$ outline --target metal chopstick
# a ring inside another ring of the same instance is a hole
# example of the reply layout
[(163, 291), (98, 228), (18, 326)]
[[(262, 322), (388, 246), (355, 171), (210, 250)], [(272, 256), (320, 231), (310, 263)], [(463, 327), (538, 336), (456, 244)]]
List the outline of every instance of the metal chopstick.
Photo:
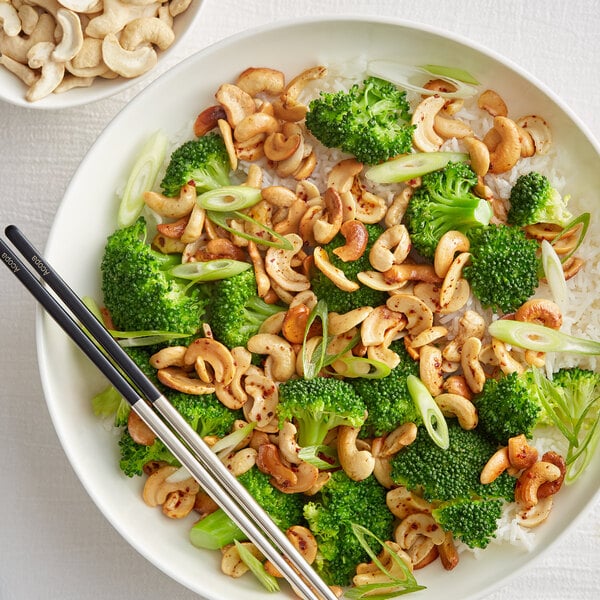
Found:
[[(5, 231), (6, 235), (36, 272), (58, 296), (89, 333), (85, 332), (5, 243), (0, 238), (0, 249), (3, 262), (127, 400), (135, 411), (232, 519), (265, 556), (273, 562), (287, 579), (305, 598), (333, 600), (337, 598), (266, 513), (138, 367), (75, 293), (15, 226), (8, 226)], [(154, 409), (167, 421), (166, 425)], [(104, 352), (113, 360), (108, 359)]]

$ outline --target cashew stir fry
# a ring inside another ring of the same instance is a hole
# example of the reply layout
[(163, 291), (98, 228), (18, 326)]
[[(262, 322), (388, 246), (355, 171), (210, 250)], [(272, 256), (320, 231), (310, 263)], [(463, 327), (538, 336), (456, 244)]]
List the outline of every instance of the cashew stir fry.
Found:
[[(244, 412), (232, 430), (246, 433), (223, 452), (216, 437), (206, 438), (237, 477), (255, 466), (270, 477), (273, 486), (286, 493), (317, 494), (330, 480), (332, 469), (303, 460), (295, 422), (278, 420), (279, 385), (291, 379), (304, 377), (304, 356), (328, 338), (327, 355), (337, 357), (327, 366), (327, 376), (346, 377), (349, 358), (364, 357), (393, 370), (400, 360), (391, 343), (401, 339), (410, 356), (418, 362), (419, 378), (444, 416), (456, 419), (465, 431), (478, 425), (478, 411), (472, 399), (490, 378), (545, 365), (546, 355), (513, 347), (487, 334), (489, 314), (478, 310), (463, 272), (471, 259), (469, 238), (455, 230), (441, 236), (432, 264), (414, 261), (411, 239), (403, 218), (408, 202), (421, 183), (418, 177), (401, 184), (375, 185), (364, 176), (365, 166), (347, 155), (330, 168), (321, 159), (322, 148), (304, 126), (309, 100), (328, 71), (324, 66), (314, 66), (287, 80), (282, 72), (269, 68), (247, 68), (234, 83), (224, 82), (214, 94), (215, 105), (201, 108), (192, 128), (195, 137), (217, 131), (225, 143), (232, 170), (245, 173), (243, 185), (260, 191), (260, 199), (246, 213), (281, 236), (287, 246), (265, 246), (259, 240), (270, 236), (253, 222), (230, 218), (230, 231), (211, 221), (208, 212), (198, 206), (193, 185), (183, 186), (178, 197), (168, 197), (152, 190), (145, 194), (146, 209), (160, 216), (153, 247), (167, 253), (182, 253), (184, 263), (228, 258), (248, 262), (255, 273), (259, 298), (286, 307), (267, 319), (245, 347), (229, 348), (216, 339), (206, 323), (203, 336), (187, 346), (168, 346), (155, 353), (150, 360), (162, 384), (188, 395), (214, 394), (226, 407)], [(404, 575), (389, 554), (396, 553), (411, 572), (436, 561), (449, 571), (459, 564), (458, 542), (432, 516), (435, 504), (391, 480), (390, 465), (392, 458), (415, 441), (418, 425), (407, 421), (382, 437), (360, 437), (360, 428), (344, 425), (331, 432), (326, 443), (336, 451), (340, 468), (355, 482), (374, 476), (387, 491), (387, 506), (396, 519), (394, 539), (387, 540), (378, 562), (390, 567), (385, 573), (375, 562), (357, 566), (354, 585), (391, 582)], [(479, 136), (460, 114), (464, 100), (437, 95), (449, 84), (433, 77), (425, 86), (432, 94), (416, 99), (413, 111), (413, 146), (420, 152), (437, 152), (450, 140), (460, 140), (478, 177), (477, 194), (492, 206), (495, 223), (507, 222), (507, 200), (494, 194), (489, 180), (534, 155), (547, 153), (552, 143), (549, 124), (538, 115), (509, 118), (509, 108), (497, 91), (485, 90), (478, 96), (475, 109), (492, 117), (490, 129)], [(564, 457), (553, 451), (538, 452), (522, 434), (497, 449), (480, 473), (481, 484), (489, 485), (506, 472), (514, 478), (518, 523), (529, 529), (547, 519), (566, 472)], [(370, 268), (358, 274), (360, 284), (387, 294), (382, 305), (360, 307), (345, 313), (329, 312), (326, 331), (308, 320), (319, 300), (311, 288), (311, 274), (317, 270), (348, 294), (360, 287), (333, 264), (324, 246), (340, 233), (346, 242), (334, 252), (343, 261), (355, 261), (366, 253), (368, 224), (383, 224), (383, 231), (367, 253)], [(179, 519), (195, 512), (202, 518), (218, 508), (192, 480), (169, 465), (149, 463), (143, 497), (148, 506), (160, 506), (167, 517)], [(73, 52), (58, 64), (55, 46), (38, 61), (43, 69), (65, 67), (73, 76), (89, 71), (101, 76), (122, 71), (97, 67), (130, 51), (149, 38), (128, 33), (129, 24), (120, 38), (132, 39), (125, 52), (112, 32), (104, 31), (103, 57), (71, 70), (81, 60)], [(560, 328), (563, 316), (560, 307), (549, 297), (530, 299), (508, 318)], [(285, 532), (311, 563), (317, 558), (317, 543), (311, 530), (298, 524)], [(221, 570), (234, 578), (249, 570), (236, 544), (223, 549)], [(141, 444), (152, 444), (154, 438), (132, 413), (128, 425), (131, 436)], [(527, 227), (529, 237), (540, 241), (556, 235), (558, 229), (543, 223)], [(585, 262), (574, 256), (565, 264), (565, 278), (573, 277)], [(574, 234), (562, 237), (557, 252), (569, 254), (578, 240)], [(19, 55), (22, 63), (41, 52), (39, 44)], [(118, 0), (104, 0), (104, 13), (114, 15)], [(265, 570), (277, 578), (276, 569), (266, 563)], [(243, 542), (249, 551), (262, 560), (250, 543)], [(18, 8), (24, 13), (33, 9), (23, 2)], [(260, 239), (249, 240), (237, 233), (249, 233)], [(80, 43), (99, 42), (99, 34)], [(43, 12), (35, 28), (43, 26)], [(4, 32), (2, 44), (11, 42)]]

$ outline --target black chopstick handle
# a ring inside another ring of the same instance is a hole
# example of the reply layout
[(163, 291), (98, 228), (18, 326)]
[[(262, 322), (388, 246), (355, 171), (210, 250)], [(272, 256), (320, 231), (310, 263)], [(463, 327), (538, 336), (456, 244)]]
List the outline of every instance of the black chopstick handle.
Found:
[(50, 288), (54, 290), (76, 317), (112, 358), (132, 379), (142, 395), (153, 403), (161, 394), (154, 384), (141, 372), (135, 363), (116, 341), (107, 329), (85, 305), (74, 291), (42, 256), (39, 252), (24, 235), (16, 225), (8, 225), (5, 230), (5, 234), (31, 266), (47, 284)]

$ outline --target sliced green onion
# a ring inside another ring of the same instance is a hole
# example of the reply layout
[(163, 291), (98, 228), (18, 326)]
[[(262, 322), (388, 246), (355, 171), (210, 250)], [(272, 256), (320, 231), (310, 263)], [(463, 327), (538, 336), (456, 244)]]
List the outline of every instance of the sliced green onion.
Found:
[(452, 77), (441, 75), (439, 77), (453, 86), (456, 91), (448, 92), (427, 89), (423, 86), (431, 79), (431, 72), (424, 68), (400, 63), (392, 60), (375, 60), (369, 62), (367, 66), (367, 70), (370, 75), (375, 76), (388, 81), (405, 89), (417, 92), (426, 95), (437, 95), (446, 98), (467, 98), (475, 96), (478, 92), (477, 88)]
[(240, 558), (268, 592), (276, 592), (280, 590), (279, 584), (276, 578), (268, 573), (266, 571), (262, 562), (250, 552), (250, 550), (237, 540), (233, 540), (238, 551)]
[(333, 448), (325, 445), (318, 445), (316, 446), (306, 446), (299, 449), (298, 456), (300, 459), (313, 465), (321, 470), (325, 470), (335, 468), (340, 465), (338, 457)]
[(230, 452), (248, 436), (253, 430), (257, 424), (256, 422), (248, 422), (247, 424), (240, 428), (233, 431), (217, 441), (216, 443), (211, 446), (211, 450), (216, 454), (227, 454)]
[(469, 160), (469, 154), (456, 152), (416, 152), (398, 157), (368, 168), (365, 172), (365, 177), (370, 180), (377, 183), (394, 183), (403, 182), (443, 168), (450, 162), (461, 162)]
[(567, 470), (565, 476), (565, 484), (570, 485), (577, 480), (587, 467), (593, 456), (600, 440), (600, 413), (592, 423), (588, 425), (589, 429), (587, 434), (579, 444), (576, 452), (572, 452), (574, 447), (569, 448), (566, 459)]
[(441, 410), (423, 382), (417, 377), (413, 375), (407, 375), (407, 385), (409, 393), (423, 420), (425, 426), (429, 435), (436, 445), (445, 450), (449, 447), (449, 434), (446, 420)]
[(116, 413), (122, 400), (121, 394), (112, 385), (97, 394), (92, 399), (92, 408), (94, 415), (101, 417), (107, 417)]
[(178, 264), (169, 271), (171, 275), (179, 278), (191, 280), (195, 282), (202, 282), (211, 281), (229, 278), (249, 269), (252, 268), (252, 264), (245, 262), (232, 259), (217, 259), (201, 262), (193, 262)]
[(450, 78), (469, 84), (475, 85), (479, 85), (480, 83), (471, 73), (461, 68), (438, 65), (427, 64), (420, 67), (432, 74)]
[[(419, 585), (409, 567), (395, 551), (366, 528), (354, 522), (351, 526), (353, 533), (363, 548), (380, 571), (388, 577), (388, 581), (360, 586), (353, 587), (346, 591), (345, 597), (354, 600), (361, 600), (365, 598), (374, 598), (378, 600), (383, 600), (414, 592), (426, 588)], [(393, 562), (399, 567), (402, 577), (398, 577), (383, 564), (367, 540), (367, 536), (373, 538), (382, 549), (386, 547)], [(379, 595), (376, 590), (383, 590)]]
[(165, 158), (168, 140), (164, 132), (158, 130), (145, 143), (128, 177), (118, 210), (117, 223), (119, 228), (126, 227), (134, 223), (140, 214), (144, 206), (143, 194), (153, 188), (156, 178)]
[[(258, 244), (288, 250), (294, 250), (291, 242), (282, 235), (258, 221), (239, 211), (226, 212), (212, 211), (208, 210), (207, 213), (208, 218), (215, 224), (227, 231), (237, 236), (254, 242)], [(230, 226), (226, 221), (230, 219), (237, 219), (249, 222), (259, 227), (277, 240), (275, 241), (271, 240), (255, 235), (238, 230)]]
[[(310, 312), (306, 323), (303, 340), (302, 351), (302, 360), (304, 379), (311, 379), (318, 375), (325, 363), (327, 347), (328, 315), (328, 310), (326, 302), (320, 299)], [(320, 319), (325, 338), (314, 350), (309, 356), (307, 349), (307, 340), (310, 329), (316, 319)]]
[(225, 186), (208, 191), (203, 193), (198, 196), (197, 201), (198, 205), (206, 210), (222, 212), (228, 212), (242, 210), (252, 207), (260, 201), (262, 197), (260, 189), (249, 186), (241, 185), (236, 186)]
[(547, 240), (543, 240), (541, 244), (541, 261), (545, 276), (551, 291), (554, 300), (561, 309), (562, 312), (566, 311), (569, 293), (561, 261), (553, 246)]
[(343, 356), (336, 359), (335, 362), (342, 363), (345, 367), (342, 373), (338, 367), (336, 371), (342, 376), (346, 378), (355, 378), (378, 379), (388, 376), (392, 369), (386, 364), (380, 361), (363, 357), (353, 356)]
[(557, 236), (550, 243), (555, 244), (570, 231), (582, 223), (582, 228), (577, 243), (569, 253), (562, 258), (563, 263), (573, 256), (582, 243), (586, 235), (590, 225), (591, 215), (590, 213), (582, 213), (567, 224)]
[(526, 349), (541, 352), (556, 352), (573, 353), (589, 355), (600, 355), (600, 342), (574, 336), (538, 324), (505, 319), (500, 319), (490, 324), (488, 328), (490, 335), (506, 343)]

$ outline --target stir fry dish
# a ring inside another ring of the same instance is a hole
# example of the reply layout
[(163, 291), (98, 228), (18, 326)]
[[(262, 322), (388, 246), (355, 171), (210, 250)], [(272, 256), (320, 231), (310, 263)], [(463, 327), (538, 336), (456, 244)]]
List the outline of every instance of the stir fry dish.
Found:
[[(100, 265), (102, 298), (87, 300), (128, 353), (240, 481), (339, 596), (387, 598), (421, 589), (420, 569), (460, 570), (460, 555), (503, 543), (531, 547), (566, 485), (574, 485), (589, 465), (600, 436), (600, 343), (594, 340), (594, 317), (584, 309), (600, 254), (586, 234), (591, 220), (583, 198), (570, 198), (561, 174), (560, 154), (552, 135), (552, 124), (538, 114), (514, 115), (501, 90), (488, 89), (463, 70), (432, 65), (417, 68), (375, 59), (363, 66), (316, 65), (292, 76), (270, 67), (251, 67), (213, 91), (214, 103), (198, 107), (182, 140), (152, 131), (130, 166)], [(117, 428), (121, 469), (126, 476), (144, 478), (143, 501), (169, 518), (189, 523), (190, 553), (198, 548), (220, 550), (222, 572), (236, 578), (250, 571), (270, 592), (280, 589), (281, 576), (111, 387), (93, 397), (93, 410)]]

